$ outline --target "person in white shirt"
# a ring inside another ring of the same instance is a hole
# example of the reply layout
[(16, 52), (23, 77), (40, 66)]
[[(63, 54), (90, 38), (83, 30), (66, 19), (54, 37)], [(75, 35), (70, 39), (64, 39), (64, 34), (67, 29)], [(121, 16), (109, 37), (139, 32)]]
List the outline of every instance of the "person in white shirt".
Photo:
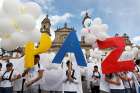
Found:
[(110, 93), (125, 93), (125, 88), (123, 84), (123, 82), (118, 74), (119, 73), (110, 73), (112, 74), (107, 74), (105, 79), (107, 79), (105, 80), (109, 83)]
[(14, 81), (20, 78), (21, 77), (19, 73), (13, 69), (13, 64), (11, 63), (7, 63), (6, 66), (6, 71), (3, 71), (3, 72), (0, 77), (1, 83), (1, 93), (13, 93), (13, 81)]
[(40, 58), (40, 56), (38, 55), (33, 56), (35, 57), (34, 62), (35, 65), (33, 65), (35, 66), (30, 69), (26, 69), (23, 74), (23, 76), (24, 76), (26, 80), (25, 79), (25, 84), (27, 88), (26, 92), (29, 93), (41, 93), (41, 87), (40, 89), (41, 80), (43, 76), (44, 68), (39, 64)]
[(100, 86), (100, 93), (110, 93), (109, 85), (107, 81), (106, 83), (105, 76), (105, 74), (101, 73)]
[[(78, 84), (77, 79), (76, 75), (75, 77), (76, 73), (75, 69), (73, 69), (73, 66), (71, 65), (73, 65), (71, 61), (69, 59), (66, 63), (67, 69), (65, 73), (66, 77), (66, 81), (65, 79), (64, 83), (70, 85), (69, 88), (71, 89), (67, 90), (64, 90), (64, 93), (77, 93), (76, 89), (75, 89)], [(73, 87), (73, 90), (70, 88), (70, 86)], [(73, 86), (73, 85), (74, 85), (75, 86)]]
[(98, 70), (98, 66), (96, 65), (95, 64), (92, 77), (91, 86), (91, 92), (94, 93), (99, 93), (100, 81), (101, 75), (99, 71)]
[(123, 81), (126, 93), (134, 93), (133, 84), (134, 86), (134, 76), (133, 72), (131, 72), (127, 71), (129, 72), (124, 72), (120, 73), (120, 76)]

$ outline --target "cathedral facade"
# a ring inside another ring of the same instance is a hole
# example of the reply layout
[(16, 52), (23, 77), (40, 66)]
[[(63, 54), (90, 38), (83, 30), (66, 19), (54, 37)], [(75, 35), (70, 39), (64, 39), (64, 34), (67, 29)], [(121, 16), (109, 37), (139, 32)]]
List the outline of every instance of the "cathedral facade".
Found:
[[(49, 52), (57, 52), (59, 50), (63, 43), (65, 39), (71, 31), (76, 31), (75, 29), (68, 26), (66, 22), (62, 28), (57, 28), (55, 31), (55, 39), (53, 41), (52, 46), (49, 50)], [(50, 35), (51, 35), (50, 32), (51, 23), (49, 17), (48, 19), (48, 14), (45, 19), (41, 22), (41, 27), (40, 31), (42, 32), (44, 31), (48, 33)], [(88, 44), (86, 44), (83, 36), (82, 35), (80, 42), (79, 40), (82, 49), (85, 49), (86, 53), (86, 56), (89, 56), (89, 52), (91, 48), (92, 50), (92, 46)], [(132, 44), (130, 40), (129, 41), (129, 36), (127, 34), (123, 34), (123, 36), (125, 39), (126, 45), (132, 46)], [(82, 21), (82, 24), (81, 24), (84, 28), (84, 21), (88, 18), (92, 18), (87, 14), (89, 13), (86, 13)], [(115, 34), (115, 36), (119, 36), (119, 34)]]

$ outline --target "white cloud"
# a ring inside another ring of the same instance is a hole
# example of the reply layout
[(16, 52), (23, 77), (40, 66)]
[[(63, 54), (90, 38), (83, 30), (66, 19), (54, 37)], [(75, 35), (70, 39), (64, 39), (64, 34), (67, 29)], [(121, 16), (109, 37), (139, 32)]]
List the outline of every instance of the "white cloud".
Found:
[(67, 23), (72, 16), (73, 18), (73, 15), (69, 13), (65, 13), (65, 14), (61, 16), (57, 15), (52, 16), (50, 17), (52, 25), (55, 25), (59, 23), (63, 23), (67, 21)]
[(21, 0), (24, 2), (32, 1), (38, 3), (42, 8), (42, 9), (44, 12), (45, 13), (49, 14), (57, 12), (55, 11), (55, 7), (54, 4), (53, 4), (55, 0)]
[[(73, 17), (73, 15), (69, 13), (64, 13), (66, 14), (60, 15), (62, 16), (56, 15), (49, 16), (49, 17), (51, 21), (52, 26), (56, 25), (60, 23), (68, 22), (71, 17)], [(38, 18), (37, 23), (37, 27), (36, 28), (40, 29), (41, 25), (41, 23), (46, 16), (46, 14), (43, 14)]]
[(85, 10), (81, 12), (81, 16), (83, 16), (87, 13), (86, 12), (90, 15), (93, 15), (93, 9), (89, 9)]
[(133, 41), (138, 42), (136, 41), (140, 41), (140, 36), (137, 36), (133, 38)]

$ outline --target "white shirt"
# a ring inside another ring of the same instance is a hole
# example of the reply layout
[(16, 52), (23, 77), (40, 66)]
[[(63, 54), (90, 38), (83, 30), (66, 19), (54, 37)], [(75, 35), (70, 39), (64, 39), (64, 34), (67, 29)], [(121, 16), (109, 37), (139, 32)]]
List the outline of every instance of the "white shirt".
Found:
[[(2, 75), (3, 71), (0, 71), (0, 77)], [(0, 83), (0, 87), (2, 87), (1, 84), (1, 80)]]
[[(124, 83), (125, 88), (129, 88), (132, 87), (133, 81), (133, 80), (129, 81), (123, 81)], [(131, 79), (133, 79), (133, 73), (132, 72), (128, 72), (127, 74), (126, 72), (127, 77)]]
[(7, 62), (3, 60), (0, 61), (0, 62), (2, 65), (2, 71), (5, 71), (6, 70), (6, 66)]
[[(13, 86), (13, 82), (10, 81), (9, 80), (3, 80), (3, 81), (1, 81), (1, 87), (12, 87)], [(2, 72), (0, 76), (3, 76), (4, 78), (9, 78), (12, 71), (8, 72), (5, 73), (5, 71)], [(16, 76), (20, 74), (17, 71), (14, 70), (11, 78), (15, 78)], [(4, 73), (5, 73), (5, 74)], [(4, 76), (3, 75), (4, 75)]]
[[(21, 74), (24, 72), (24, 57), (23, 57), (19, 59), (10, 59), (10, 62), (14, 63), (13, 64), (13, 68)], [(15, 80), (13, 83), (13, 90), (16, 91), (20, 91), (22, 88), (22, 77), (21, 79)]]
[(100, 82), (100, 78), (95, 79), (96, 77), (100, 77), (100, 72), (94, 72), (91, 78), (92, 78), (92, 84), (95, 86), (99, 86)]
[[(74, 76), (76, 77), (76, 80), (73, 81), (78, 83), (76, 84), (72, 82), (73, 83), (69, 82), (63, 82), (63, 91), (76, 91), (78, 93), (83, 93), (82, 90), (81, 76), (79, 65), (78, 67), (76, 61), (71, 62), (73, 63), (73, 68), (75, 71), (74, 75), (75, 74)], [(64, 62), (63, 69), (63, 79), (66, 80), (67, 78), (66, 73), (67, 67)]]
[(100, 85), (100, 90), (107, 92), (110, 92), (109, 85), (105, 80), (105, 75), (103, 74), (101, 74)]
[[(41, 64), (40, 63), (40, 67), (39, 69), (38, 64), (36, 65), (32, 68), (29, 70), (28, 75), (24, 78), (26, 78), (26, 81), (27, 83), (33, 80), (38, 77), (38, 72), (39, 70), (43, 70), (44, 71), (45, 70)], [(39, 80), (33, 84), (34, 85), (32, 86), (37, 85), (41, 84), (41, 80)]]
[[(120, 78), (120, 83), (122, 84), (118, 85), (110, 83), (109, 84), (110, 89), (125, 89), (125, 88), (121, 79)], [(119, 77), (113, 74), (113, 76), (112, 80), (115, 80)]]

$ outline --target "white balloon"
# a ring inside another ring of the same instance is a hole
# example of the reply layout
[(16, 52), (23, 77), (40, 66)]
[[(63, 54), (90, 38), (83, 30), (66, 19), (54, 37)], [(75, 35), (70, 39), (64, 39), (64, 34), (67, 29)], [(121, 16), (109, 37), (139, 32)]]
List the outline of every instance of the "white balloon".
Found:
[(41, 34), (39, 30), (40, 29), (34, 29), (31, 33), (32, 37), (31, 35), (31, 40), (35, 42), (39, 42), (40, 38), (41, 38)]
[(32, 2), (29, 2), (24, 4), (25, 8), (25, 11), (29, 14), (31, 14), (34, 18), (38, 18), (42, 13), (41, 7), (36, 3)]
[(87, 44), (91, 44), (95, 43), (96, 39), (97, 38), (93, 35), (91, 34), (87, 34), (89, 35), (85, 37), (85, 41)]
[(98, 48), (95, 48), (93, 52), (92, 57), (100, 59), (101, 58), (103, 53), (102, 54), (102, 50), (101, 52)]
[(136, 47), (133, 47), (132, 49), (133, 51), (137, 51), (140, 50)]
[(133, 53), (136, 54), (138, 53), (139, 49), (137, 47), (133, 47), (132, 50)]
[(97, 38), (97, 39), (102, 41), (105, 40), (108, 36), (106, 33), (102, 32), (96, 32), (95, 35)]
[(11, 37), (14, 41), (15, 42), (17, 43), (17, 46), (24, 46), (28, 39), (26, 35), (25, 35), (21, 32), (16, 32), (12, 33)]
[(34, 31), (26, 32), (24, 30), (23, 34), (27, 36), (25, 37), (28, 37), (28, 40), (26, 41), (39, 42), (40, 38), (41, 38), (41, 34), (39, 30), (37, 29), (32, 30)]
[(20, 14), (21, 13), (22, 5), (19, 0), (4, 0), (3, 5), (3, 9), (5, 12), (5, 14), (6, 12), (8, 16), (13, 16), (13, 17)]
[(121, 56), (120, 59), (121, 60), (132, 60), (134, 58), (134, 54), (130, 51), (124, 51)]
[(93, 29), (92, 33), (101, 32), (102, 32), (106, 33), (108, 30), (108, 29), (107, 25), (103, 24), (99, 25), (95, 24), (97, 25), (94, 25), (92, 29)]
[(3, 38), (9, 37), (9, 36), (11, 33), (16, 31), (15, 27), (12, 25), (12, 20), (9, 18), (4, 18), (0, 19), (0, 37)]
[(127, 51), (131, 51), (131, 47), (130, 46), (126, 46), (125, 49)]
[(101, 25), (102, 23), (102, 22), (101, 18), (98, 17), (93, 20), (93, 25)]
[(6, 39), (2, 39), (1, 42), (1, 48), (2, 48), (8, 51), (11, 51), (17, 48), (17, 46), (15, 42), (13, 42), (15, 41), (10, 38), (4, 38)]
[(20, 28), (24, 31), (32, 31), (35, 27), (36, 23), (34, 19), (31, 15), (25, 14), (27, 15), (20, 15), (17, 19), (17, 23)]
[(5, 18), (3, 17), (7, 16), (3, 10), (0, 10), (0, 18)]

